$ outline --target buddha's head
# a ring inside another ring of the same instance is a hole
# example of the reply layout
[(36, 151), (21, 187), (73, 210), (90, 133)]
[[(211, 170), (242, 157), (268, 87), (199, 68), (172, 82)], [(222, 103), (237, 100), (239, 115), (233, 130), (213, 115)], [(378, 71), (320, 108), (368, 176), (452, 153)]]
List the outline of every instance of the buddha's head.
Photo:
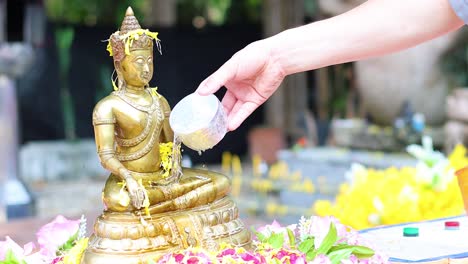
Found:
[(122, 23), (120, 30), (112, 34), (109, 40), (108, 50), (114, 59), (114, 64), (118, 79), (118, 86), (113, 88), (119, 89), (128, 85), (139, 87), (147, 86), (153, 75), (153, 41), (155, 40), (158, 46), (159, 45), (159, 41), (157, 37), (157, 33), (155, 33), (142, 29), (134, 15), (133, 10), (129, 7), (126, 12), (125, 17)]

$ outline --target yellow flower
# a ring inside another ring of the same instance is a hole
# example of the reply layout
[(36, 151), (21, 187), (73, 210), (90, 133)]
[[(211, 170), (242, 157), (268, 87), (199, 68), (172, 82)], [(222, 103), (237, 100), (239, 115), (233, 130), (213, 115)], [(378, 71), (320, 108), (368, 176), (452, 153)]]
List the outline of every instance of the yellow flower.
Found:
[(83, 238), (78, 241), (77, 241), (75, 246), (69, 250), (67, 254), (64, 256), (63, 260), (63, 264), (80, 264), (82, 256), (88, 245), (88, 238)]
[[(341, 186), (334, 202), (320, 200), (315, 203), (313, 208), (316, 214), (321, 216), (334, 215), (343, 223), (357, 229), (369, 228), (378, 225), (387, 225), (407, 222), (428, 220), (462, 214), (464, 209), (456, 177), (452, 177), (444, 190), (434, 189), (418, 180), (416, 167), (404, 167), (402, 168), (389, 168), (381, 170), (369, 169), (359, 170), (354, 174), (352, 185), (345, 184)], [(450, 165), (447, 171), (460, 169), (468, 165), (467, 151), (465, 147), (459, 144), (449, 156)]]
[[(160, 143), (160, 153), (161, 163), (160, 165), (163, 170), (162, 178), (168, 178), (174, 165), (174, 159), (173, 155), (180, 155), (180, 145), (178, 149), (174, 150), (173, 150), (173, 142), (169, 142), (165, 143)], [(173, 151), (177, 152), (173, 154)]]
[(113, 57), (111, 56), (113, 56), (113, 52), (110, 40), (107, 45), (106, 50), (109, 52), (109, 56)]

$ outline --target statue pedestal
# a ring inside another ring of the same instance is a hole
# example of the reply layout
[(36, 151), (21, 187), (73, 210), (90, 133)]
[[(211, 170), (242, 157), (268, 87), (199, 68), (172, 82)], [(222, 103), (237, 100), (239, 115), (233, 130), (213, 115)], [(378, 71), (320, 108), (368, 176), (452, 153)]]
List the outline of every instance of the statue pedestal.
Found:
[(239, 210), (230, 197), (225, 197), (211, 204), (183, 211), (177, 211), (154, 215), (150, 217), (136, 215), (132, 213), (116, 213), (104, 212), (97, 220), (94, 227), (94, 233), (90, 238), (88, 247), (83, 257), (82, 264), (105, 264), (109, 263), (118, 264), (123, 263), (128, 264), (147, 263), (149, 259), (160, 257), (166, 253), (184, 249), (190, 247), (198, 247), (208, 250), (217, 250), (221, 242), (241, 247), (250, 248), (251, 235), (239, 218)]

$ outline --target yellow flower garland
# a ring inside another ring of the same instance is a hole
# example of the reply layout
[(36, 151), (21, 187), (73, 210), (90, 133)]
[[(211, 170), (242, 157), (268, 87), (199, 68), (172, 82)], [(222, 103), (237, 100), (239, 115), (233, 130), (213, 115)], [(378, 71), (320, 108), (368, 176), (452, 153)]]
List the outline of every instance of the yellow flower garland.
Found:
[[(364, 168), (355, 171), (353, 184), (342, 184), (334, 203), (327, 200), (319, 200), (314, 205), (315, 214), (322, 216), (333, 215), (343, 223), (357, 229), (362, 229), (380, 225), (387, 225), (407, 222), (420, 221), (463, 214), (464, 208), (456, 177), (453, 177), (444, 190), (438, 191), (419, 181), (416, 176), (416, 168), (412, 167), (390, 168), (383, 170), (368, 169)], [(467, 149), (459, 144), (449, 156), (450, 168), (454, 170), (460, 169), (468, 165)]]
[[(172, 155), (180, 155), (180, 144), (177, 149), (174, 150), (174, 144), (172, 143), (174, 142), (168, 142), (166, 143), (160, 143), (160, 155), (161, 161), (160, 165), (163, 170), (162, 178), (166, 179), (167, 178), (169, 177), (174, 166), (174, 156)], [(173, 151), (177, 152), (173, 154)]]
[[(152, 32), (147, 29), (137, 29), (129, 32), (123, 35), (119, 36), (119, 39), (124, 42), (125, 52), (126, 56), (130, 54), (130, 48), (132, 45), (134, 40), (138, 40), (140, 36), (144, 34), (144, 35), (148, 36), (154, 40), (155, 40), (157, 44), (160, 41), (157, 36), (158, 36), (158, 32)], [(112, 46), (110, 41), (108, 41), (107, 48), (106, 48), (109, 53), (110, 56), (113, 56), (113, 53)]]

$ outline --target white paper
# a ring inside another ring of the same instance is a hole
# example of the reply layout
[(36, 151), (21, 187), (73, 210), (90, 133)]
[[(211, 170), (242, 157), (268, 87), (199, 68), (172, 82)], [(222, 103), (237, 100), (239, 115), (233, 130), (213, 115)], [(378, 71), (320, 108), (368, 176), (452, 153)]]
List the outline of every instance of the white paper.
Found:
[[(468, 217), (463, 216), (453, 218), (410, 224), (378, 228), (366, 231), (361, 235), (391, 258), (410, 261), (415, 261), (432, 259), (449, 258), (455, 255), (466, 254), (468, 258)], [(415, 227), (419, 228), (419, 237), (403, 237), (403, 229), (406, 227)], [(445, 221), (457, 221), (461, 224), (459, 230), (445, 230)]]

